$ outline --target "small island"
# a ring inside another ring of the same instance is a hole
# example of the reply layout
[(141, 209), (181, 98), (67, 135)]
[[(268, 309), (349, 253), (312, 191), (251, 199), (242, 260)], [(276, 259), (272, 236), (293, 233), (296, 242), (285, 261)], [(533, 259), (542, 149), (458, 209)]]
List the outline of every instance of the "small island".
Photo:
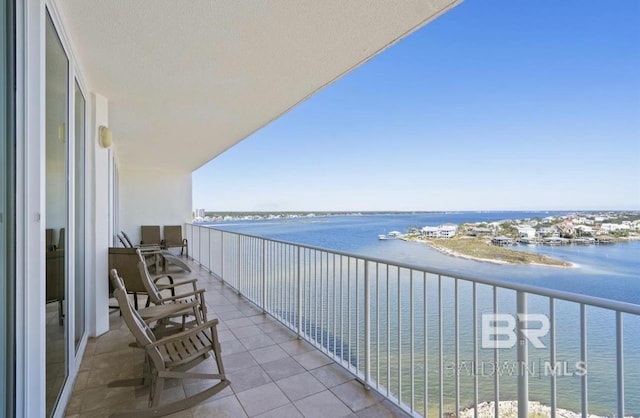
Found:
[(480, 261), (490, 262), (502, 264), (539, 265), (562, 267), (576, 267), (575, 264), (538, 254), (514, 250), (504, 247), (491, 244), (490, 240), (474, 237), (469, 237), (463, 236), (446, 239), (425, 238), (417, 235), (405, 235), (402, 239), (409, 241), (414, 241), (423, 242), (429, 245), (433, 248), (445, 254)]

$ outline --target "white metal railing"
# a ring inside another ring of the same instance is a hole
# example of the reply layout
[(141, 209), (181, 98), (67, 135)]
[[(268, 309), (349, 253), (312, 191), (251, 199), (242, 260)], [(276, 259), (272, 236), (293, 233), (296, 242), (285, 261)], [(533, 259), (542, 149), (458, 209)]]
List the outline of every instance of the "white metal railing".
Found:
[[(484, 401), (494, 401), (495, 416), (499, 416), (499, 401), (518, 400), (518, 417), (528, 417), (529, 398), (550, 406), (552, 418), (560, 408), (579, 410), (584, 418), (590, 413), (623, 417), (627, 414), (640, 414), (640, 367), (624, 367), (628, 364), (640, 365), (640, 354), (637, 343), (640, 335), (640, 306), (527, 285), (474, 277), (309, 246), (274, 240), (187, 224), (186, 233), (193, 259), (244, 297), (278, 320), (355, 375), (368, 387), (378, 392), (414, 416), (459, 416), (462, 408), (473, 407), (477, 417), (479, 404)], [(484, 348), (486, 327), (498, 333), (490, 341), (504, 341), (510, 330), (500, 318), (514, 318), (514, 347)], [(548, 333), (535, 327), (535, 322), (548, 317)], [(532, 320), (519, 316), (527, 313), (539, 315)], [(533, 344), (537, 331), (539, 344)]]

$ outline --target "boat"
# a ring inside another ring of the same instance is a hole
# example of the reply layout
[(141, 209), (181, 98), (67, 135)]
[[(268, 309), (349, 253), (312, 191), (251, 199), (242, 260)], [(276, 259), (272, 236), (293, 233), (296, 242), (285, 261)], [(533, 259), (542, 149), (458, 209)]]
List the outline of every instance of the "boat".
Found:
[(540, 241), (539, 240), (535, 238), (525, 237), (521, 237), (519, 240), (520, 243), (525, 245), (534, 246), (540, 243)]
[(386, 235), (385, 234), (381, 234), (379, 235), (378, 236), (379, 240), (386, 240), (388, 239)]

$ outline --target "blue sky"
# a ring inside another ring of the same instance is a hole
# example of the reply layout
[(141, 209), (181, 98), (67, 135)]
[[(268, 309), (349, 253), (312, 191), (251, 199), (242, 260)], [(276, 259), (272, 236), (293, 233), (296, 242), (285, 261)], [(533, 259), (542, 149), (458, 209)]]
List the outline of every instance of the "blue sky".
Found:
[(194, 172), (193, 179), (194, 207), (215, 211), (358, 210), (469, 210), (640, 209), (640, 0), (616, 0), (611, 2), (566, 0), (556, 1), (468, 0), (387, 50)]

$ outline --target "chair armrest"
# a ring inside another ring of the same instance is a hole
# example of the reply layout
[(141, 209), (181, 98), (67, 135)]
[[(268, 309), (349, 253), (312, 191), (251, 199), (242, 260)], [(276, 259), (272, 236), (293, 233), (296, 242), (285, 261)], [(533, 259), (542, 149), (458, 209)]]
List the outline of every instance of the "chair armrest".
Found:
[[(159, 305), (153, 306), (149, 308), (144, 308), (138, 312), (142, 315), (141, 316), (146, 323), (150, 323), (174, 316), (186, 310), (189, 310), (193, 308), (198, 305), (198, 301), (193, 301), (193, 302), (169, 305)], [(149, 312), (156, 314), (150, 317), (146, 317), (145, 314)]]
[(195, 327), (180, 332), (169, 336), (164, 337), (148, 345), (147, 349), (153, 348), (175, 342), (180, 341), (187, 337), (194, 335), (207, 329), (211, 329), (214, 333), (216, 328), (219, 321), (215, 318)]
[[(159, 275), (152, 278), (152, 279), (155, 284), (159, 286), (168, 286), (174, 283), (174, 280), (172, 276), (170, 275)], [(159, 284), (158, 283), (159, 279), (160, 280), (164, 278), (168, 278), (169, 280), (169, 285)]]
[(177, 287), (191, 284), (194, 292), (198, 290), (196, 285), (197, 279), (187, 279), (178, 281), (174, 281), (171, 276), (163, 276), (159, 278), (166, 277), (170, 277), (170, 284), (156, 284), (156, 286), (159, 291), (166, 290), (171, 290), (171, 296), (176, 296), (176, 291)]
[(194, 291), (185, 293), (161, 299), (160, 300), (161, 303), (174, 301), (178, 300), (183, 299), (190, 296), (195, 296), (199, 295), (203, 300), (204, 291), (206, 290), (202, 289), (199, 289)]

